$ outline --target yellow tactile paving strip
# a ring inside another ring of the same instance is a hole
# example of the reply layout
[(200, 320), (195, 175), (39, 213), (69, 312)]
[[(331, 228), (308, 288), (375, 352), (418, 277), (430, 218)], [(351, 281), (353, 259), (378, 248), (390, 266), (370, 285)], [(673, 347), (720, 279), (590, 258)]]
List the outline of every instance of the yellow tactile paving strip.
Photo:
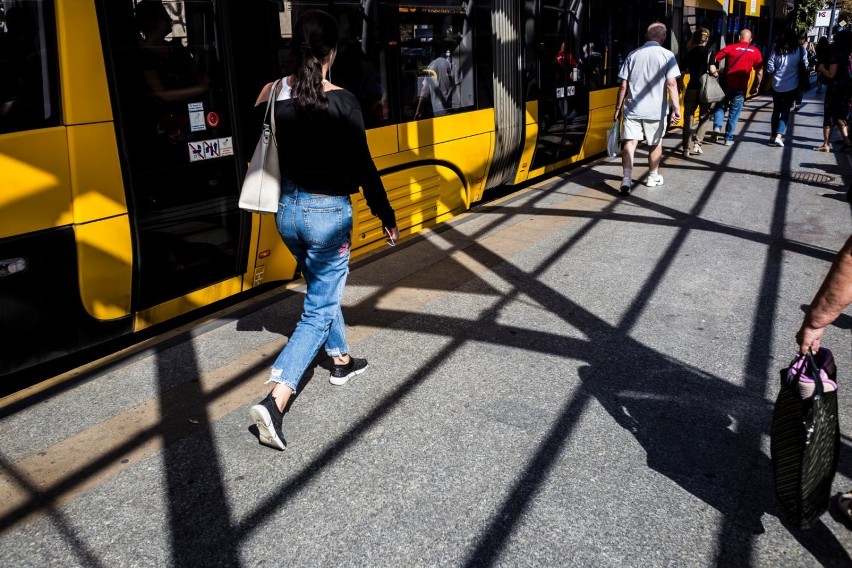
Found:
[[(287, 339), (282, 338), (252, 351), (213, 371), (200, 375), (198, 383), (187, 383), (125, 411), (0, 470), (0, 531), (5, 531), (34, 515), (62, 504), (100, 484), (151, 455), (169, 443), (183, 437), (256, 400), (269, 368)], [(376, 320), (375, 307), (397, 319), (404, 313), (413, 313), (426, 304), (451, 291), (472, 278), (480, 276), (496, 264), (516, 255), (577, 219), (572, 216), (543, 215), (529, 217), (497, 229), (487, 237), (449, 250), (444, 258), (394, 283), (392, 288), (381, 290), (379, 297), (347, 307), (347, 313), (363, 323), (348, 331), (349, 343), (356, 344), (393, 322)], [(598, 211), (609, 202), (597, 191), (589, 189), (548, 206), (550, 210), (563, 208), (575, 211)], [(197, 400), (199, 391), (206, 402), (197, 420), (187, 420), (186, 409), (178, 409), (180, 402), (190, 395)], [(489, 254), (473, 256), (465, 249), (474, 245)], [(549, 180), (523, 191), (532, 192), (554, 183)], [(424, 287), (425, 281), (439, 278), (440, 286)], [(499, 207), (499, 200), (489, 207)]]

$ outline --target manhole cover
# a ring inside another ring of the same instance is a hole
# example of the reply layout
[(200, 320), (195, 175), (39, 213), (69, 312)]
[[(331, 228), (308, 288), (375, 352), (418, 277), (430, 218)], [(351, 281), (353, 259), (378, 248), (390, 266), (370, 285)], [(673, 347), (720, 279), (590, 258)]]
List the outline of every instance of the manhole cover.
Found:
[(825, 174), (810, 172), (791, 172), (788, 176), (790, 180), (798, 182), (816, 184), (826, 184), (834, 181), (834, 177)]

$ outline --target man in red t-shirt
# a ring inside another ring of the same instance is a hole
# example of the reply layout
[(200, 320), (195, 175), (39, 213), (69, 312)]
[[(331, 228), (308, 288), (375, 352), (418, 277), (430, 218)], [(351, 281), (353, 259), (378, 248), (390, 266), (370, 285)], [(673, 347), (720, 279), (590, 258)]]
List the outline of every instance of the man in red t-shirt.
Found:
[(724, 133), (724, 145), (728, 146), (733, 144), (734, 133), (744, 102), (751, 71), (755, 70), (756, 74), (751, 94), (756, 94), (762, 78), (763, 70), (763, 61), (761, 53), (757, 48), (751, 45), (752, 33), (747, 29), (743, 29), (739, 35), (739, 43), (728, 45), (716, 54), (715, 61), (719, 62), (724, 59), (726, 72), (725, 99), (718, 104), (714, 116), (714, 135), (717, 142), (722, 135), (722, 127), (726, 110), (728, 110), (727, 126)]

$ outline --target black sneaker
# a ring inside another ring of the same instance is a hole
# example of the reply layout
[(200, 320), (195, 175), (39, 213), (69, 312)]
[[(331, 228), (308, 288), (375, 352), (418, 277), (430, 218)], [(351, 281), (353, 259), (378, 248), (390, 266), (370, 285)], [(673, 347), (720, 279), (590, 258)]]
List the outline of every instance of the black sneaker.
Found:
[(279, 410), (270, 392), (261, 402), (250, 409), (250, 414), (258, 429), (260, 442), (275, 449), (284, 450), (286, 445), (281, 429), (283, 413)]
[(366, 359), (361, 359), (350, 357), (350, 360), (348, 364), (340, 365), (333, 364), (330, 377), (330, 383), (338, 386), (343, 385), (351, 378), (364, 372), (368, 367), (368, 363)]

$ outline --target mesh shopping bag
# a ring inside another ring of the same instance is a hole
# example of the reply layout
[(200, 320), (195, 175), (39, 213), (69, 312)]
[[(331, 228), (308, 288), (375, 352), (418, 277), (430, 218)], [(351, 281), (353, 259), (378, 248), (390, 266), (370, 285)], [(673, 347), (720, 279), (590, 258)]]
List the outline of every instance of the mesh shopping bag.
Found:
[[(810, 528), (828, 508), (832, 482), (836, 471), (840, 445), (836, 380), (836, 370), (831, 352), (822, 347), (815, 356), (811, 351), (806, 356), (798, 355), (789, 368), (781, 372), (781, 388), (774, 407), (771, 429), (771, 455), (776, 493), (787, 521), (799, 528)], [(801, 380), (813, 381), (813, 390), (799, 388)], [(803, 392), (814, 392), (807, 398), (802, 397)]]

